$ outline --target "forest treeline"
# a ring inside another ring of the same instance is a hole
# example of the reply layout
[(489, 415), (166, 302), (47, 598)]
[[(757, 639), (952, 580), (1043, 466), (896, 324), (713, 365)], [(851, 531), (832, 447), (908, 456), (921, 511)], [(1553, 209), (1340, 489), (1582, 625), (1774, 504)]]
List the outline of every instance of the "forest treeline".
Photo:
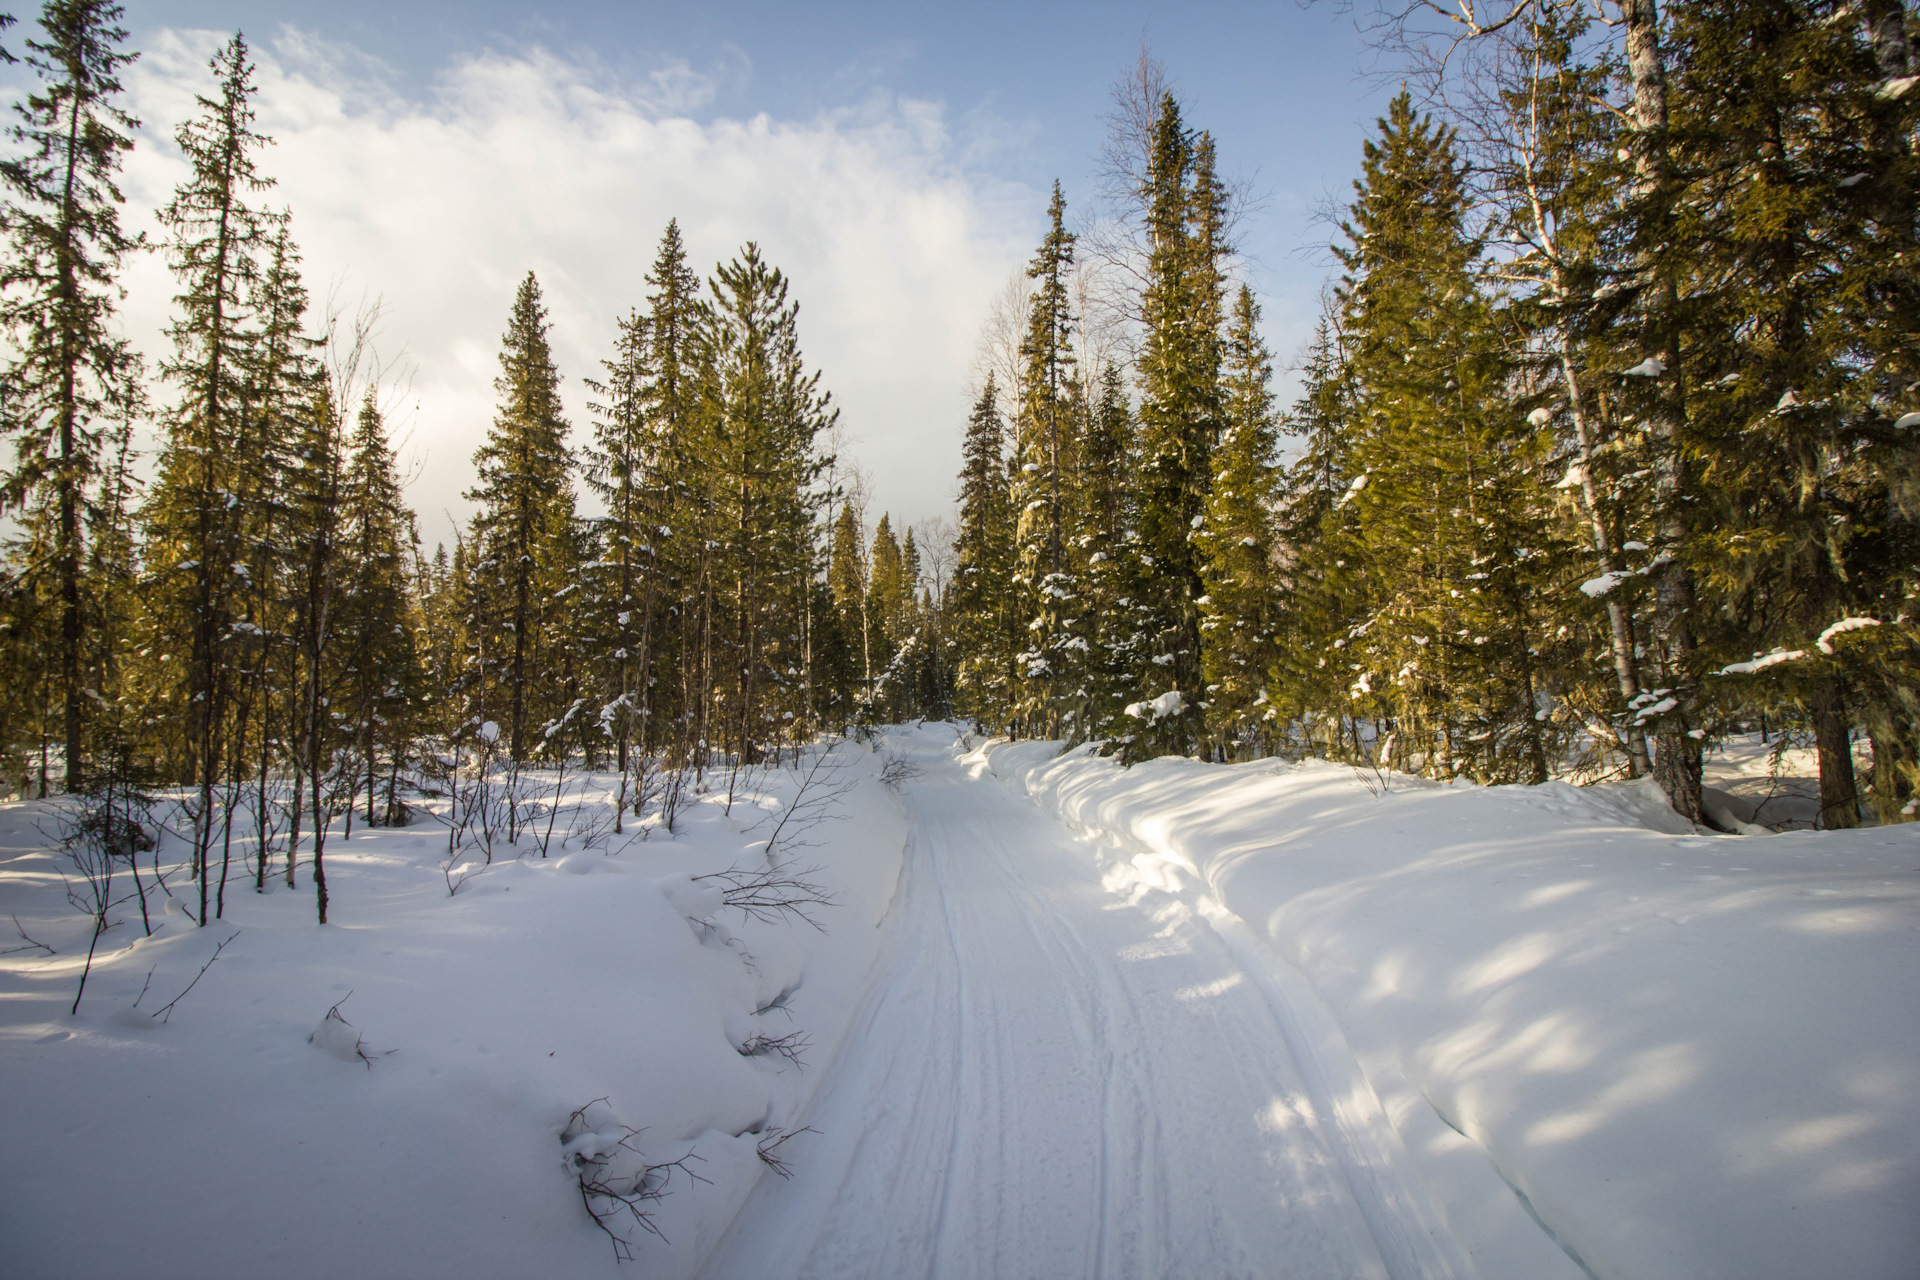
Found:
[[(619, 769), (620, 812), (675, 811), (683, 787), (714, 761), (761, 761), (855, 720), (940, 703), (917, 547), (882, 518), (872, 534), (829, 498), (841, 488), (828, 442), (836, 411), (800, 352), (788, 281), (751, 243), (704, 281), (689, 267), (677, 224), (666, 226), (643, 303), (614, 326), (583, 431), (566, 422), (538, 280), (520, 283), (501, 340), (496, 413), (475, 456), (474, 514), (449, 549), (422, 549), (390, 442), (372, 333), (378, 315), (313, 315), (287, 210), (272, 207), (248, 48), (238, 34), (215, 55), (195, 113), (175, 134), (190, 172), (163, 211), (154, 241), (121, 225), (116, 176), (139, 126), (119, 104), (126, 53), (118, 6), (93, 0), (50, 0), (23, 54), (41, 87), (20, 103), (4, 183), (5, 427), (15, 446), (4, 493), (13, 528), (0, 581), (0, 712), (12, 776), (42, 793), (181, 788), (203, 899), (217, 861), (216, 916), (236, 846), (256, 887), (308, 864), (325, 921), (325, 839), (333, 822), (404, 823), (415, 788), (444, 786), (451, 771), (587, 764)], [(164, 252), (178, 289), (168, 351), (151, 366), (114, 331), (120, 274), (132, 253)], [(136, 463), (136, 429), (149, 422), (160, 441), (150, 482)], [(576, 510), (577, 484), (593, 492), (603, 514)]]
[[(408, 796), (460, 767), (616, 769), (621, 814), (670, 813), (703, 768), (756, 760), (863, 723), (958, 714), (997, 731), (1095, 743), (1131, 762), (1170, 752), (1223, 760), (1305, 755), (1477, 782), (1654, 774), (1680, 812), (1701, 818), (1701, 754), (1721, 736), (1757, 726), (1818, 747), (1824, 823), (1912, 817), (1920, 774), (1920, 640), (1912, 610), (1920, 553), (1920, 350), (1914, 152), (1920, 105), (1904, 4), (1628, 0), (1608, 22), (1546, 0), (1483, 14), (1377, 125), (1334, 247), (1341, 264), (1291, 407), (1275, 405), (1272, 358), (1233, 238), (1242, 195), (1221, 176), (1215, 145), (1148, 61), (1119, 90), (1102, 217), (1073, 222), (1057, 184), (1035, 258), (1001, 311), (965, 433), (957, 533), (869, 524), (856, 475), (834, 451), (836, 409), (801, 353), (789, 281), (751, 244), (702, 279), (670, 223), (633, 309), (612, 326), (584, 423), (566, 422), (539, 284), (529, 273), (511, 301), (468, 520), (450, 548), (421, 546), (390, 441), (372, 317), (313, 313), (288, 212), (272, 205), (245, 41), (225, 44), (177, 142), (189, 170), (151, 237), (122, 226), (116, 176), (139, 127), (122, 107), (120, 9), (101, 0), (50, 0), (20, 54), (34, 74), (1, 169), (0, 321), (9, 338), (0, 421), (12, 442), (0, 587), (0, 715), (10, 775), (39, 790), (171, 786), (187, 796), (199, 880), (243, 838), (255, 884), (309, 865), (325, 919), (324, 840), (333, 821), (406, 822)], [(117, 335), (118, 281), (130, 254), (164, 252), (178, 289), (167, 350), (150, 360)], [(1871, 743), (1870, 772), (1854, 777), (1853, 737)], [(160, 444), (149, 468), (134, 447), (149, 426)]]
[[(1380, 32), (1408, 61), (1410, 82), (1372, 133), (1333, 248), (1340, 265), (1290, 409), (1274, 408), (1254, 297), (1233, 272), (1233, 191), (1218, 177), (1214, 135), (1189, 124), (1149, 63), (1125, 84), (1115, 118), (1120, 190), (1087, 264), (1078, 264), (1056, 187), (1050, 230), (1032, 261), (1018, 357), (988, 374), (968, 429), (956, 581), (947, 606), (963, 712), (1012, 732), (1098, 742), (1132, 760), (1170, 752), (1224, 760), (1310, 754), (1440, 778), (1496, 782), (1653, 774), (1680, 813), (1700, 820), (1702, 753), (1726, 733), (1757, 728), (1817, 747), (1823, 825), (1912, 818), (1919, 775), (1920, 637), (1914, 610), (1920, 548), (1920, 325), (1914, 148), (1920, 117), (1911, 15), (1899, 0), (1625, 0), (1618, 4), (1524, 1), (1402, 9)], [(1120, 303), (1071, 279), (1088, 268), (1124, 282)], [(1871, 742), (1870, 774), (1856, 778), (1852, 745)]]

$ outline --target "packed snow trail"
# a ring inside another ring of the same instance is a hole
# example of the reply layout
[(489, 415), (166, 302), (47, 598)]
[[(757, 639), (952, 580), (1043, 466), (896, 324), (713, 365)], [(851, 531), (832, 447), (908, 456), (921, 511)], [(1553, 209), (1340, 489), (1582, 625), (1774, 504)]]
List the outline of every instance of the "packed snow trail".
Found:
[(816, 1131), (791, 1143), (792, 1179), (764, 1178), (704, 1268), (710, 1280), (834, 1277), (1421, 1277), (1464, 1275), (1468, 1269), (1394, 1140), (1356, 1131), (1350, 1119), (1357, 1073), (1294, 1054), (1314, 1033), (1285, 1025), (1285, 996), (1237, 962), (1227, 945), (1180, 900), (1158, 893), (1119, 895), (1103, 886), (1096, 857), (1074, 834), (955, 753), (950, 730), (934, 727), (891, 735), (924, 772), (905, 788), (914, 836), (878, 978), (806, 1120)]

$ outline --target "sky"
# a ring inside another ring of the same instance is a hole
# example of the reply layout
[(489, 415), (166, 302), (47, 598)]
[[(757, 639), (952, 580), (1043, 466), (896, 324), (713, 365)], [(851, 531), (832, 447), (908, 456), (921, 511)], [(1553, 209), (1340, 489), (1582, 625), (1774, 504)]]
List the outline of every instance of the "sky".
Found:
[[(587, 386), (610, 347), (616, 318), (644, 302), (644, 277), (668, 218), (678, 218), (695, 268), (706, 274), (750, 239), (791, 278), (805, 353), (840, 407), (848, 454), (871, 475), (872, 513), (891, 511), (896, 526), (951, 514), (973, 357), (992, 299), (1034, 252), (1053, 180), (1062, 182), (1072, 220), (1091, 208), (1111, 91), (1145, 47), (1166, 67), (1190, 123), (1214, 132), (1222, 168), (1256, 199), (1238, 234), (1244, 273), (1263, 303), (1267, 340), (1284, 367), (1309, 337), (1328, 270), (1329, 202), (1348, 199), (1364, 136), (1393, 90), (1341, 4), (816, 4), (492, 3), (265, 0), (125, 0), (129, 45), (143, 54), (125, 79), (144, 129), (126, 170), (129, 226), (148, 229), (183, 172), (171, 133), (211, 84), (206, 59), (231, 31), (243, 28), (259, 62), (259, 127), (276, 139), (259, 163), (278, 185), (260, 198), (289, 208), (316, 314), (352, 315), (377, 301), (387, 403), (427, 542), (450, 539), (473, 477), (471, 457), (492, 418), (499, 344), (516, 284), (532, 270), (544, 291), (575, 444), (589, 432)], [(157, 253), (131, 265), (123, 320), (136, 345), (158, 357), (174, 286)]]

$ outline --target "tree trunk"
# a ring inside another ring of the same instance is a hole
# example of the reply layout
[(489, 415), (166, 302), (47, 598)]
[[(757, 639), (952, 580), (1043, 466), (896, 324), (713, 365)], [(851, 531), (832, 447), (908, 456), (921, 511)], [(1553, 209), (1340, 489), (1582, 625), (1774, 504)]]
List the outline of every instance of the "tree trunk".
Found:
[(1820, 825), (1822, 829), (1854, 828), (1860, 824), (1857, 785), (1853, 766), (1850, 728), (1846, 712), (1842, 682), (1838, 676), (1822, 677), (1814, 684), (1809, 701), (1809, 712), (1814, 732), (1819, 769)]
[[(1693, 736), (1695, 691), (1690, 684), (1695, 642), (1691, 627), (1694, 602), (1692, 571), (1684, 562), (1688, 532), (1682, 507), (1689, 487), (1680, 440), (1684, 410), (1684, 383), (1677, 329), (1678, 288), (1670, 270), (1661, 270), (1650, 291), (1656, 312), (1650, 329), (1663, 371), (1656, 375), (1655, 410), (1647, 416), (1655, 448), (1654, 466), (1659, 552), (1654, 570), (1655, 628), (1672, 708), (1657, 718), (1654, 776), (1676, 811), (1691, 822), (1701, 822), (1701, 741)], [(1667, 140), (1668, 116), (1664, 57), (1659, 40), (1658, 0), (1622, 0), (1632, 87), (1636, 179), (1643, 208), (1664, 225), (1651, 229), (1642, 226), (1642, 240), (1664, 241), (1665, 206), (1671, 181)]]

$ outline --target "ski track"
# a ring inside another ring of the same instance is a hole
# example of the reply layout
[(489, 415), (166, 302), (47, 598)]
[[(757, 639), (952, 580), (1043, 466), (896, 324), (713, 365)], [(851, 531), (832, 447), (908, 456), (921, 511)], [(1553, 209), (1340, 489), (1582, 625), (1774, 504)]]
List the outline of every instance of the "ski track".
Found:
[(1323, 1027), (1286, 1025), (1298, 1012), (1237, 938), (1223, 938), (1185, 901), (1158, 891), (1111, 892), (1087, 843), (944, 746), (934, 730), (896, 735), (925, 772), (905, 790), (913, 825), (912, 846), (875, 980), (805, 1122), (818, 1131), (793, 1142), (791, 1181), (764, 1177), (701, 1273), (709, 1280), (887, 1277), (1324, 1277), (1413, 1280), (1464, 1275), (1467, 1267), (1397, 1145), (1355, 1130), (1353, 1087), (1372, 1095), (1349, 1062), (1326, 1062)]

